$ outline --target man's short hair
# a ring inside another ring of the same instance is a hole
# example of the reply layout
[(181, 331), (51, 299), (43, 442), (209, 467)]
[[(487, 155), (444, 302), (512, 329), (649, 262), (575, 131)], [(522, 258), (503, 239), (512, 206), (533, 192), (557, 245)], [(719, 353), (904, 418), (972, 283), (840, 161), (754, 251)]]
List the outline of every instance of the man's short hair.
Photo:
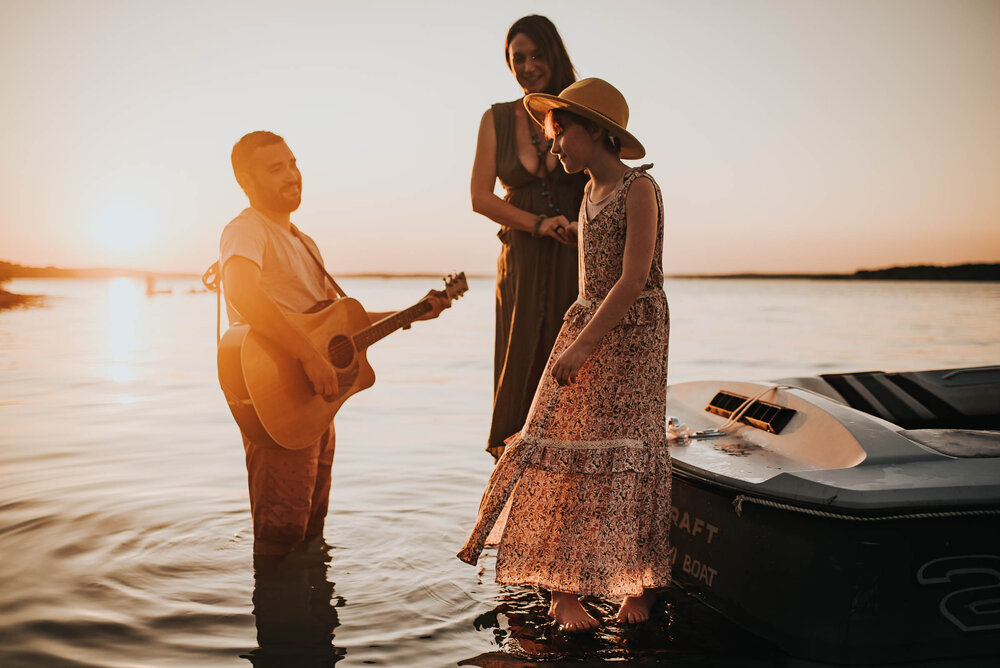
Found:
[(268, 131), (255, 131), (245, 135), (234, 144), (231, 155), (233, 171), (239, 181), (239, 171), (249, 171), (251, 157), (257, 148), (279, 143), (284, 143), (284, 139), (280, 136)]

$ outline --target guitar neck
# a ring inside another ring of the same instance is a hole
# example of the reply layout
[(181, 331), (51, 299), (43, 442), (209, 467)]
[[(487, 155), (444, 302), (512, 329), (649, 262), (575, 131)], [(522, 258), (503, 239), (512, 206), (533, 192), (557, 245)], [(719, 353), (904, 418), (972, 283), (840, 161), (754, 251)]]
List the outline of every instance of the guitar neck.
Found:
[(355, 334), (353, 338), (357, 350), (361, 350), (366, 348), (390, 334), (410, 324), (432, 309), (431, 305), (423, 300), (408, 308), (386, 317)]

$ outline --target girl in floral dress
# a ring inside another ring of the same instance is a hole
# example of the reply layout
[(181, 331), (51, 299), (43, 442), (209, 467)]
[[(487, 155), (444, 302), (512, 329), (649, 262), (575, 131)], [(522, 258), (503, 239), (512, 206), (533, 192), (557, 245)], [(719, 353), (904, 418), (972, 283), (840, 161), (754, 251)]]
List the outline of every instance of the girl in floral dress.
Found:
[(585, 170), (589, 176), (579, 216), (579, 298), (568, 310), (522, 430), (509, 440), (484, 493), (475, 527), (458, 557), (474, 565), (490, 535), (499, 536), (496, 569), (498, 584), (540, 586), (551, 591), (550, 615), (566, 631), (587, 631), (600, 625), (580, 604), (580, 595), (622, 599), (617, 621), (630, 624), (646, 620), (658, 589), (670, 583), (668, 548), (670, 493), (670, 461), (665, 432), (665, 407), (669, 314), (662, 286), (663, 210), (659, 188), (643, 167), (629, 168), (620, 160), (643, 158), (646, 150), (626, 129), (629, 108), (619, 91), (601, 79), (584, 79), (569, 86), (558, 95), (532, 94), (525, 96), (525, 107), (553, 141), (552, 150), (569, 174)]

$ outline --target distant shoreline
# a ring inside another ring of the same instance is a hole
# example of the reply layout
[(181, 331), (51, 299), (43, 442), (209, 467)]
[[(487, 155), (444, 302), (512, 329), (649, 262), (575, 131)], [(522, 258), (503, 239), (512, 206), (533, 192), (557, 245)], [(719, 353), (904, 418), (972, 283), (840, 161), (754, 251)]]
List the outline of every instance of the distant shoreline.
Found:
[(26, 295), (9, 292), (0, 288), (0, 311), (13, 308), (30, 305), (38, 301), (41, 297), (38, 295)]
[(1000, 282), (1000, 263), (988, 264), (971, 263), (945, 266), (929, 265), (918, 265), (900, 266), (878, 269), (863, 269), (850, 273), (753, 273), (749, 272), (728, 274), (684, 274), (670, 275), (669, 278), (708, 279), (755, 279), (814, 280), (903, 280), (938, 281)]
[[(0, 281), (19, 278), (144, 278), (148, 276), (157, 279), (181, 278), (200, 279), (202, 274), (183, 272), (165, 272), (118, 268), (61, 268), (52, 266), (40, 267), (27, 266), (0, 260)], [(429, 272), (400, 273), (386, 272), (364, 272), (342, 273), (338, 272), (337, 276), (347, 278), (418, 278), (441, 279), (445, 274)], [(467, 274), (467, 278), (493, 278), (492, 274)]]
[[(702, 274), (671, 274), (667, 278), (690, 279), (844, 280), (919, 280), (944, 281), (1000, 282), (1000, 263), (968, 263), (948, 266), (928, 265), (915, 265), (899, 266), (877, 269), (861, 269), (851, 273), (757, 273), (753, 272)], [(29, 267), (0, 260), (0, 281), (17, 278), (115, 278), (119, 277), (142, 278), (149, 276), (156, 279), (175, 278), (200, 279), (199, 274), (179, 272), (155, 272), (130, 269), (97, 268), (69, 269), (54, 267)], [(419, 278), (438, 279), (442, 275), (428, 272), (407, 273), (373, 272), (337, 273), (344, 278)], [(469, 278), (494, 278), (486, 274), (469, 274)]]
[(121, 277), (132, 278), (143, 278), (150, 276), (157, 278), (200, 278), (199, 274), (180, 272), (161, 272), (114, 268), (98, 268), (70, 269), (51, 266), (41, 267), (30, 267), (4, 261), (0, 261), (0, 281), (18, 278), (117, 278)]

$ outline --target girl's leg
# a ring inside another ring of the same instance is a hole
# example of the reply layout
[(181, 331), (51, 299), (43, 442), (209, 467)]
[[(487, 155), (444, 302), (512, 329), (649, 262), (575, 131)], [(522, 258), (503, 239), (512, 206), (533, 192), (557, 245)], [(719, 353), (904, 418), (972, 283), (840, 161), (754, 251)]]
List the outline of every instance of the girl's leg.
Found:
[(657, 598), (657, 591), (650, 589), (645, 589), (642, 595), (638, 596), (629, 596), (624, 598), (618, 613), (617, 617), (618, 623), (635, 624), (643, 622), (649, 619), (651, 609)]
[(588, 613), (583, 607), (577, 595), (572, 593), (552, 591), (549, 614), (559, 625), (562, 630), (570, 632), (583, 632), (595, 629), (600, 626), (600, 622)]

